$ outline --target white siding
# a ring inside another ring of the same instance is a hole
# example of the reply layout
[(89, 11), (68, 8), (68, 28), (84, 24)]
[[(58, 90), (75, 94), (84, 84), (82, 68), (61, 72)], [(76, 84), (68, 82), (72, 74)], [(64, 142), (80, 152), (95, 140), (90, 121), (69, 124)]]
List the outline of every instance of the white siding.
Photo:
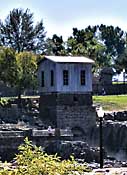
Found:
[[(56, 90), (56, 64), (48, 60), (43, 61), (39, 66), (38, 69), (38, 73), (39, 87), (39, 91), (42, 92), (55, 92)], [(54, 84), (55, 85), (51, 86), (51, 70), (55, 71), (54, 72)], [(44, 71), (44, 87), (41, 87), (41, 78), (42, 80), (41, 76), (41, 72)]]
[[(91, 92), (92, 90), (92, 75), (91, 70), (92, 66), (91, 64), (77, 63), (55, 63), (51, 61), (47, 60), (44, 60), (39, 66), (38, 70), (39, 84), (40, 85), (39, 88), (40, 92), (71, 92), (69, 93), (78, 92), (80, 93), (85, 92)], [(69, 74), (69, 85), (63, 85), (63, 70), (68, 70)], [(81, 70), (85, 70), (86, 72), (86, 83), (85, 85), (81, 85), (80, 82), (80, 72)], [(41, 72), (44, 71), (45, 73), (45, 86), (43, 87), (41, 87)], [(50, 82), (51, 76), (51, 70), (55, 71), (54, 72), (54, 86), (51, 86)]]
[[(91, 92), (92, 90), (92, 81), (91, 66), (92, 68), (91, 64), (67, 64), (69, 63), (63, 64), (59, 64), (57, 63), (56, 67), (56, 71), (57, 87), (57, 91), (60, 92)], [(69, 72), (69, 85), (67, 86), (65, 85), (64, 87), (63, 82), (63, 70), (68, 70)], [(80, 72), (81, 70), (85, 70), (86, 72), (86, 83), (85, 85), (81, 85), (80, 82)]]

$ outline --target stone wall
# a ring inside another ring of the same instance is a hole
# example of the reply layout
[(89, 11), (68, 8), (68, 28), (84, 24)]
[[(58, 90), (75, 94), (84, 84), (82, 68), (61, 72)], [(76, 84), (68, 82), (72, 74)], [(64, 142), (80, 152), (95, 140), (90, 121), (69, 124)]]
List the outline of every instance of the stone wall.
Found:
[[(32, 143), (38, 146), (44, 147), (49, 144), (49, 143), (58, 139), (59, 138), (55, 135), (55, 131), (50, 137), (47, 130), (33, 130), (29, 128), (28, 128), (24, 130), (20, 130), (10, 131), (9, 130), (3, 131), (0, 130), (0, 160), (5, 161), (5, 160), (8, 161), (12, 160), (15, 156), (16, 153), (18, 153), (18, 146), (24, 143), (24, 140), (27, 136), (32, 142)], [(59, 140), (72, 140), (72, 135), (71, 131), (60, 130), (60, 135)]]
[(51, 94), (42, 94), (40, 97), (39, 105), (40, 115), (41, 120), (45, 122), (50, 125), (56, 126), (56, 102), (57, 94), (53, 93)]
[(96, 123), (96, 116), (95, 109), (93, 107), (77, 106), (57, 106), (57, 124), (59, 128), (64, 128), (68, 127), (72, 129), (75, 132), (80, 132), (81, 135), (85, 137), (83, 138), (87, 138), (89, 134), (89, 130), (94, 127), (95, 127)]
[(14, 105), (9, 108), (4, 107), (0, 107), (0, 123), (4, 122), (7, 123), (17, 123), (18, 119), (20, 119), (20, 113), (16, 105)]
[(86, 137), (88, 134), (88, 132), (90, 128), (95, 126), (96, 122), (96, 114), (95, 109), (96, 108), (92, 107), (92, 98), (91, 94), (76, 93), (70, 94), (71, 93), (66, 94), (58, 93), (52, 93), (48, 94), (42, 94), (40, 97), (40, 116), (42, 120), (51, 121), (53, 125), (54, 125), (60, 128), (65, 128), (69, 127), (72, 129), (76, 128), (76, 130), (80, 130)]

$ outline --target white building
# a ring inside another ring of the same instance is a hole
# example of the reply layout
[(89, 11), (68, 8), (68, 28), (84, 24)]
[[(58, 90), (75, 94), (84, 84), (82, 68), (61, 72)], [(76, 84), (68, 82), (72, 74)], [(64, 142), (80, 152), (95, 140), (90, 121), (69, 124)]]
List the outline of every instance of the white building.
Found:
[(92, 63), (94, 63), (94, 61), (89, 59), (85, 57), (75, 57), (53, 56), (47, 56), (40, 62), (38, 70), (39, 82), (39, 88), (40, 92), (58, 92), (62, 93), (66, 92), (73, 93), (92, 92), (92, 72), (91, 74)]
[[(87, 129), (89, 127), (88, 123), (92, 123), (89, 125), (93, 125), (95, 122), (95, 117), (89, 117), (92, 116), (92, 112), (95, 112), (92, 107), (92, 65), (94, 61), (85, 57), (81, 57), (59, 56), (46, 56), (39, 62), (38, 69), (39, 88), (40, 94), (40, 114), (41, 118), (42, 118), (48, 122), (52, 122), (56, 126), (62, 128), (69, 127), (73, 128), (78, 127), (84, 128), (84, 123)], [(94, 120), (94, 122), (91, 121)]]

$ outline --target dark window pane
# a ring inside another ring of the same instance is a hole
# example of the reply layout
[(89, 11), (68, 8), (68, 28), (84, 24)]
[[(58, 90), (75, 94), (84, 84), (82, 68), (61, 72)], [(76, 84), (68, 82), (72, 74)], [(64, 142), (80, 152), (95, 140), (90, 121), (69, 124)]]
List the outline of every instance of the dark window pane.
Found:
[(41, 86), (44, 87), (44, 71), (42, 71), (41, 74)]
[(51, 71), (51, 86), (55, 85), (54, 84), (54, 73), (52, 69)]
[(68, 85), (69, 84), (68, 79), (68, 70), (63, 70), (63, 85)]
[(81, 70), (80, 75), (80, 81), (81, 85), (85, 85), (86, 83), (86, 76), (85, 78), (86, 75), (85, 70)]

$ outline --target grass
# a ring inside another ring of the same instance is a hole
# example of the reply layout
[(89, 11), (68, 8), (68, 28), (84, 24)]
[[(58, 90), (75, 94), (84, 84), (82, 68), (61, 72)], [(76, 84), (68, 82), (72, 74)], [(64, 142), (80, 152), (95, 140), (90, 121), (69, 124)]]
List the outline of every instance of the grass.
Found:
[(96, 105), (100, 105), (102, 106), (104, 110), (111, 111), (118, 111), (127, 110), (127, 95), (110, 95), (108, 96), (93, 96), (93, 103)]
[(112, 84), (127, 84), (127, 82), (122, 82), (124, 81), (118, 82), (120, 81), (116, 82), (112, 82)]

